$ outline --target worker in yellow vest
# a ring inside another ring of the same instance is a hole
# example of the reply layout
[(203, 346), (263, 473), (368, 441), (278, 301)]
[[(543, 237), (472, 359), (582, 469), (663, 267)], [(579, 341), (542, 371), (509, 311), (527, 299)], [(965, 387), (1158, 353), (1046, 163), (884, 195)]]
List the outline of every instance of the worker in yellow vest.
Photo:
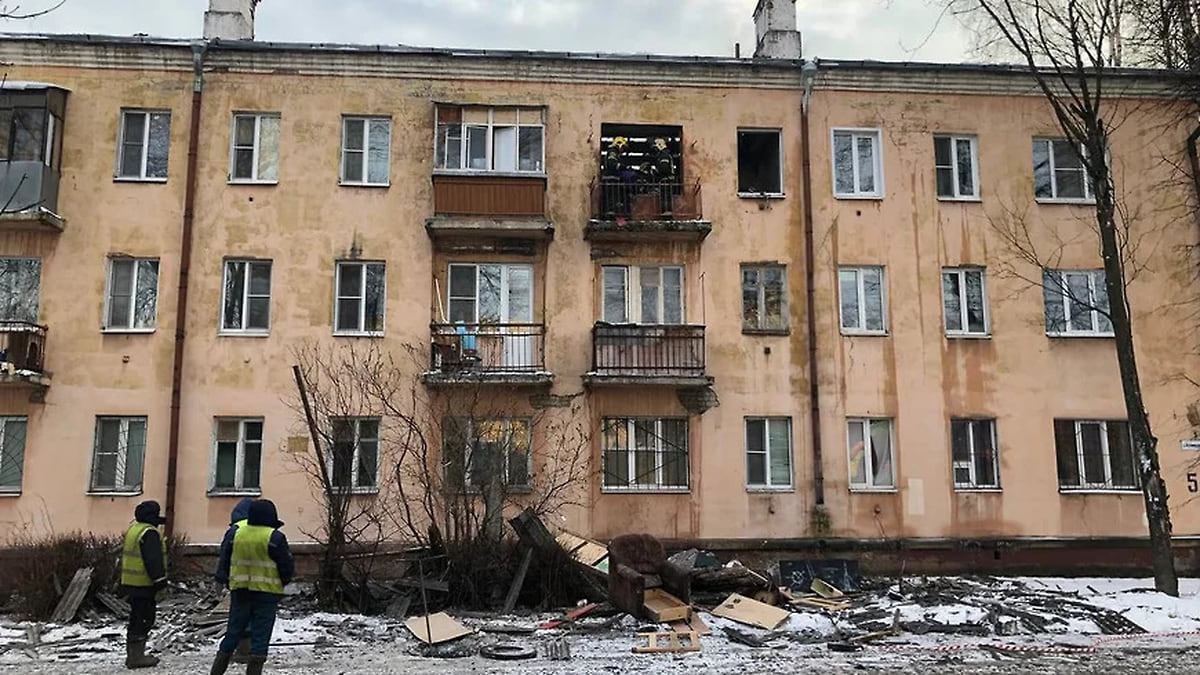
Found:
[(159, 663), (159, 658), (145, 654), (146, 644), (156, 616), (156, 594), (166, 586), (166, 544), (157, 528), (167, 521), (160, 514), (160, 505), (155, 501), (144, 501), (135, 508), (134, 519), (125, 535), (121, 560), (121, 584), (123, 593), (127, 596), (131, 609), (127, 631), (127, 644), (125, 666), (130, 669), (154, 667)]
[(265, 664), (278, 606), (286, 585), (294, 576), (295, 566), (286, 537), (279, 529), (284, 523), (278, 519), (276, 507), (270, 500), (260, 499), (251, 503), (246, 525), (231, 527), (222, 543), (216, 578), (231, 590), (231, 601), (227, 628), (209, 675), (224, 675), (239, 641), (248, 627), (251, 637), (250, 655), (246, 675), (261, 675)]
[[(232, 536), (231, 532), (236, 532), (236, 528), (248, 524), (249, 506), (255, 500), (246, 496), (240, 500), (231, 511), (229, 529), (226, 536)], [(232, 659), (232, 663), (248, 663), (250, 654), (250, 634), (248, 629), (241, 637), (236, 648)]]

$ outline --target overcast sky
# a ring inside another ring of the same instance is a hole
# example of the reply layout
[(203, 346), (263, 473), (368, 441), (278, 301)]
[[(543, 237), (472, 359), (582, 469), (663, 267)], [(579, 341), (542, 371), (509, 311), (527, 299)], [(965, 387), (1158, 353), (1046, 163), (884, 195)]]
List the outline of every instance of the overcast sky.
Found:
[[(752, 52), (755, 39), (752, 18), (754, 0), (262, 0), (257, 12), (256, 39), (269, 41), (401, 44), (420, 46), (571, 51), (635, 52), (732, 56), (735, 42), (741, 42), (744, 55)], [(938, 25), (938, 0), (798, 0), (799, 27), (803, 35), (805, 56), (822, 58), (951, 61), (967, 60), (967, 38), (951, 20)], [(138, 33), (167, 37), (199, 37), (208, 0), (67, 0), (63, 7), (43, 17), (25, 21), (0, 21), (0, 31), (130, 35)], [(0, 4), (19, 5), (24, 12), (51, 4), (54, 0), (0, 0)]]

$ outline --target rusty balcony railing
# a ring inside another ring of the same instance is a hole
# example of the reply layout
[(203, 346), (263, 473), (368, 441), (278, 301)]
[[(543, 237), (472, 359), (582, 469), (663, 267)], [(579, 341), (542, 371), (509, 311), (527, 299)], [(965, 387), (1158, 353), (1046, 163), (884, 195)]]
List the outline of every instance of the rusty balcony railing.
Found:
[(8, 320), (0, 320), (0, 374), (19, 375), (44, 375), (44, 353), (47, 328), (31, 322)]
[(705, 327), (701, 325), (643, 325), (598, 323), (593, 328), (593, 375), (605, 377), (654, 377), (701, 378), (705, 376)]
[(592, 186), (592, 210), (593, 220), (665, 221), (689, 221), (702, 219), (701, 185), (698, 180), (693, 183), (681, 182), (662, 182), (645, 180), (623, 181), (603, 178)]
[(432, 324), (431, 371), (441, 374), (525, 374), (544, 371), (545, 329), (543, 324), (512, 324), (490, 323), (474, 324)]

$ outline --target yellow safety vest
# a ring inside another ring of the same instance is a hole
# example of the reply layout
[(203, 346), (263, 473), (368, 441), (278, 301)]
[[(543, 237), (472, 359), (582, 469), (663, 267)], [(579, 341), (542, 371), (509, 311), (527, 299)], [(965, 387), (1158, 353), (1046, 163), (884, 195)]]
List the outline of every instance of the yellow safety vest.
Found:
[[(147, 532), (156, 529), (154, 525), (135, 521), (127, 531), (124, 540), (121, 569), (121, 581), (122, 585), (134, 587), (150, 587), (154, 585), (154, 581), (147, 573), (140, 549), (142, 539)], [(166, 540), (160, 537), (163, 554), (164, 571), (166, 563)]]
[(246, 524), (238, 527), (233, 540), (229, 581), (229, 589), (234, 590), (242, 589), (282, 595), (285, 590), (275, 562), (269, 557), (269, 546), (271, 537), (275, 529), (270, 527)]

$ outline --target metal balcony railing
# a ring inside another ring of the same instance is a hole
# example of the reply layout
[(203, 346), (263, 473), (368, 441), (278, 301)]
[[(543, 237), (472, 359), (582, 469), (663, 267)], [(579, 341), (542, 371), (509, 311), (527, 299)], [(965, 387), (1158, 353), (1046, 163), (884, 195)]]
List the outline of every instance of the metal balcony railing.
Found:
[(457, 323), (453, 324), (435, 324), (431, 326), (432, 338), (431, 371), (442, 374), (476, 374), (531, 373), (544, 371), (544, 346), (545, 329), (543, 324), (507, 324), (491, 323), (475, 324)]
[(644, 325), (599, 323), (593, 327), (593, 374), (601, 376), (655, 377), (705, 377), (705, 327), (701, 325)]
[(598, 220), (611, 220), (624, 219), (634, 221), (681, 221), (698, 220), (702, 219), (701, 186), (698, 180), (693, 183), (669, 182), (658, 182), (645, 180), (627, 181), (615, 181), (611, 179), (602, 179), (592, 187), (592, 216)]
[(0, 320), (0, 374), (19, 374), (24, 375), (44, 373), (44, 353), (47, 328), (30, 322), (6, 320)]

